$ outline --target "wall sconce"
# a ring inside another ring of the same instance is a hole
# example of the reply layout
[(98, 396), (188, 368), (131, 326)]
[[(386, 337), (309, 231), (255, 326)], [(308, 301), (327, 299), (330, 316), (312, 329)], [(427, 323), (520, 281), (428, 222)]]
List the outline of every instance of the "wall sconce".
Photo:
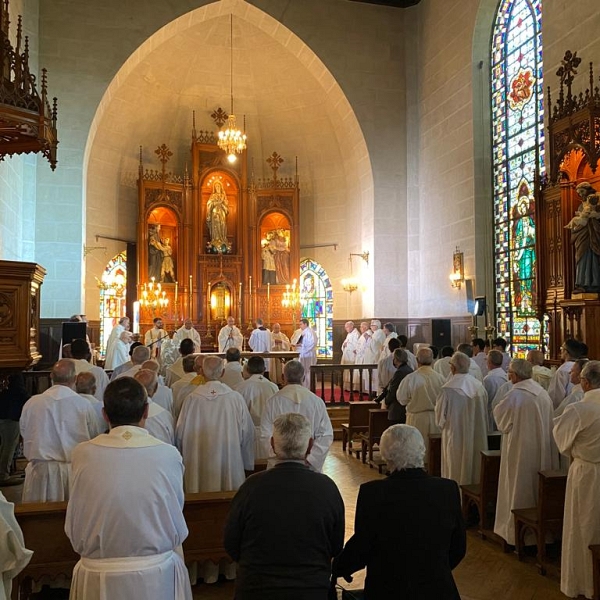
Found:
[(453, 288), (460, 289), (465, 280), (464, 273), (464, 253), (460, 251), (459, 247), (456, 245), (456, 249), (453, 255), (453, 271), (450, 276), (451, 284)]
[(352, 256), (357, 256), (361, 258), (368, 264), (369, 258), (369, 253), (370, 252), (366, 251), (362, 253), (350, 253), (349, 257), (350, 271), (350, 277), (345, 279), (341, 281), (344, 291), (351, 293), (357, 290), (359, 286), (357, 279), (353, 277), (352, 260)]

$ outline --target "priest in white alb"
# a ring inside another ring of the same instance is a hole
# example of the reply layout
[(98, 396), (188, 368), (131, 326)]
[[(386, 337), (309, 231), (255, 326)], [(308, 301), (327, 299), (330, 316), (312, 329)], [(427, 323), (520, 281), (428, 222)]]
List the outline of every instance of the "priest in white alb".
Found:
[(524, 359), (513, 359), (509, 366), (508, 375), (513, 385), (511, 389), (495, 407), (493, 412), (495, 421), (502, 435), (500, 471), (494, 532), (511, 545), (515, 544), (514, 518), (512, 509), (536, 506), (538, 490), (538, 471), (556, 469), (558, 465), (558, 452), (552, 439), (553, 413), (553, 405), (548, 393), (537, 383), (531, 379), (532, 365)]
[(206, 355), (189, 355), (184, 358), (183, 363), (184, 374), (182, 378), (173, 384), (172, 393), (173, 391), (173, 416), (176, 423), (184, 403), (190, 393), (196, 389), (198, 385), (206, 383), (202, 370), (202, 364)]
[(174, 424), (172, 414), (157, 403), (153, 401), (153, 397), (156, 393), (158, 386), (158, 379), (156, 373), (147, 369), (142, 369), (135, 375), (135, 379), (143, 385), (147, 393), (148, 413), (144, 427), (152, 436), (168, 444), (174, 445)]
[[(281, 327), (279, 323), (274, 323), (272, 327), (271, 338), (271, 351), (280, 352), (286, 352), (290, 351), (291, 346), (289, 337), (281, 331)], [(283, 361), (279, 358), (273, 358), (271, 361), (271, 367), (272, 371), (269, 375), (270, 379), (275, 383), (279, 385), (283, 385)]]
[(91, 364), (91, 356), (89, 343), (83, 339), (74, 339), (71, 344), (71, 352), (77, 374), (81, 372), (90, 372), (94, 375), (96, 382), (96, 389), (95, 396), (98, 400), (102, 400), (104, 391), (109, 382), (109, 379), (106, 373), (101, 367)]
[[(360, 337), (360, 333), (355, 326), (353, 321), (347, 321), (344, 326), (346, 333), (346, 337), (341, 347), (342, 354), (341, 365), (352, 365), (356, 363), (357, 347)], [(344, 370), (343, 375), (343, 386), (344, 390), (350, 391), (359, 389), (359, 371)], [(353, 373), (352, 384), (350, 383), (351, 373)]]
[(189, 534), (183, 515), (183, 466), (181, 456), (175, 448), (154, 438), (143, 428), (148, 411), (146, 392), (140, 383), (130, 378), (120, 378), (109, 385), (105, 393), (104, 409), (111, 431), (79, 446), (73, 451), (73, 473), (72, 494), (67, 507), (65, 531), (74, 549), (82, 557), (73, 570), (70, 600), (130, 600), (134, 598), (149, 600), (192, 600), (192, 592), (180, 546)]
[(227, 319), (227, 323), (220, 331), (218, 335), (218, 347), (220, 353), (226, 352), (227, 348), (234, 347), (242, 350), (243, 344), (243, 335), (237, 326), (235, 326), (235, 320), (231, 315)]
[[(123, 357), (116, 354), (117, 346), (117, 341), (119, 340), (122, 333), (128, 331), (130, 326), (130, 319), (127, 317), (122, 317), (118, 320), (118, 324), (113, 327), (106, 344), (105, 362), (104, 367), (107, 370), (112, 370), (121, 363), (118, 361)], [(124, 362), (128, 361), (128, 357), (123, 361)]]
[(503, 354), (497, 350), (490, 350), (487, 356), (487, 374), (484, 378), (483, 383), (485, 389), (488, 397), (487, 416), (488, 432), (496, 431), (497, 429), (493, 416), (493, 402), (500, 388), (509, 380), (506, 371), (502, 368), (503, 360)]
[(588, 349), (586, 344), (574, 339), (566, 339), (561, 346), (561, 358), (563, 362), (554, 373), (550, 381), (548, 388), (548, 392), (553, 404), (555, 410), (569, 394), (573, 386), (570, 381), (570, 372), (575, 360), (586, 357)]
[(193, 321), (188, 317), (184, 322), (183, 326), (178, 329), (173, 336), (172, 340), (176, 348), (178, 348), (184, 339), (191, 339), (194, 344), (194, 352), (197, 353), (201, 352), (201, 339), (199, 333), (193, 326)]
[(460, 485), (466, 485), (480, 483), (481, 450), (488, 450), (487, 435), (487, 395), (482, 383), (469, 374), (471, 359), (463, 352), (456, 352), (451, 359), (451, 377), (443, 386), (435, 407), (436, 423), (442, 432), (441, 473), (442, 477), (453, 479)]
[[(248, 341), (248, 345), (253, 352), (261, 353), (270, 352), (271, 348), (271, 333), (269, 329), (265, 327), (263, 320), (260, 318), (256, 318), (256, 327), (252, 332)], [(271, 369), (270, 360), (266, 358), (265, 363), (265, 369), (268, 374)]]
[(175, 360), (174, 364), (170, 365), (166, 370), (165, 379), (165, 384), (172, 389), (173, 384), (179, 380), (184, 375), (183, 366), (183, 361), (185, 357), (194, 353), (194, 342), (190, 339), (185, 339), (179, 344), (178, 351), (180, 356)]
[(299, 360), (302, 364), (304, 368), (304, 379), (302, 384), (307, 388), (310, 388), (310, 367), (317, 364), (317, 355), (316, 353), (317, 339), (315, 332), (311, 329), (309, 320), (305, 318), (300, 320), (300, 327), (301, 333), (295, 344), (294, 349), (299, 352)]

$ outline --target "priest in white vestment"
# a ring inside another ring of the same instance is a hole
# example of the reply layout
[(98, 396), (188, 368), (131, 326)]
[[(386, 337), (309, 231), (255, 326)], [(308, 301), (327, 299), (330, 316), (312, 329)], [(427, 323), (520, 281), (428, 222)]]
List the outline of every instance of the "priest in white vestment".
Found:
[(480, 382), (483, 382), (483, 375), (481, 370), (477, 363), (473, 358), (473, 349), (471, 344), (463, 343), (457, 346), (457, 352), (460, 352), (466, 355), (470, 358), (469, 374), (475, 378)]
[(437, 360), (433, 366), (433, 369), (438, 373), (443, 376), (445, 382), (449, 378), (451, 374), (450, 365), (451, 358), (454, 353), (454, 350), (452, 346), (444, 346), (441, 350), (441, 357)]
[(132, 365), (129, 369), (121, 371), (115, 378), (126, 377), (134, 377), (137, 372), (141, 369), (143, 364), (150, 359), (151, 355), (151, 349), (145, 346), (137, 346), (133, 351), (131, 355), (131, 359)]
[(234, 390), (239, 392), (246, 402), (255, 428), (255, 445), (254, 447), (255, 459), (263, 459), (268, 457), (269, 453), (269, 448), (264, 446), (261, 441), (260, 430), (261, 419), (268, 400), (279, 391), (279, 387), (264, 376), (265, 368), (265, 362), (263, 358), (259, 356), (253, 356), (248, 359), (246, 367), (248, 373), (250, 377), (237, 385)]
[(471, 344), (473, 353), (472, 356), (473, 359), (480, 369), (484, 379), (488, 372), (487, 355), (485, 351), (485, 341), (480, 338), (473, 339)]
[[(130, 350), (132, 342), (132, 334), (128, 331), (123, 331), (113, 346), (113, 351), (112, 362), (115, 368), (124, 364), (130, 360)], [(106, 364), (104, 369), (107, 369)]]
[(68, 500), (72, 450), (78, 444), (92, 438), (96, 432), (96, 414), (90, 402), (80, 396), (74, 391), (76, 378), (75, 363), (72, 359), (62, 359), (54, 365), (51, 376), (53, 385), (43, 393), (30, 398), (23, 407), (20, 425), (24, 454), (29, 462), (25, 470), (25, 480), (23, 490), (23, 502), (48, 502)]
[(93, 408), (96, 416), (95, 425), (91, 434), (91, 438), (106, 432), (107, 428), (107, 424), (102, 414), (103, 402), (95, 398), (96, 382), (94, 375), (89, 372), (80, 372), (76, 378), (75, 391), (89, 402)]
[(541, 385), (546, 390), (548, 390), (553, 374), (552, 370), (544, 366), (544, 353), (539, 350), (530, 350), (527, 355), (527, 360), (532, 363), (533, 367), (532, 375), (532, 379)]
[(173, 414), (173, 391), (163, 383), (163, 378), (159, 373), (159, 363), (155, 360), (149, 360), (142, 363), (140, 370), (149, 370), (156, 374), (157, 378), (157, 389), (151, 397), (153, 402), (171, 414)]
[(183, 326), (178, 329), (173, 336), (172, 340), (178, 350), (179, 349), (181, 342), (186, 339), (192, 340), (194, 347), (194, 353), (201, 353), (201, 339), (199, 333), (193, 326), (193, 321), (188, 317), (184, 322)]
[(218, 335), (218, 347), (220, 353), (226, 352), (227, 349), (233, 347), (237, 348), (241, 351), (243, 347), (243, 335), (237, 326), (235, 326), (235, 320), (231, 315), (227, 319), (227, 323), (220, 331)]
[(416, 357), (408, 348), (408, 336), (402, 334), (397, 336), (400, 343), (400, 348), (406, 352), (407, 356), (407, 363), (410, 368), (414, 371), (418, 368)]
[(383, 331), (386, 336), (380, 354), (378, 362), (390, 355), (393, 354), (393, 349), (391, 352), (388, 345), (391, 339), (398, 339), (398, 335), (396, 331), (395, 326), (390, 322), (384, 324)]
[[(122, 357), (116, 355), (117, 342), (120, 338), (121, 334), (129, 330), (130, 324), (130, 319), (127, 317), (121, 317), (118, 321), (118, 323), (111, 331), (106, 344), (106, 348), (104, 368), (107, 370), (112, 370), (121, 363), (117, 361)], [(128, 357), (123, 361), (124, 362), (128, 361)]]
[(299, 360), (302, 364), (304, 368), (304, 379), (302, 383), (306, 388), (310, 388), (310, 367), (317, 364), (317, 355), (316, 353), (317, 339), (315, 332), (311, 329), (309, 320), (304, 318), (300, 322), (300, 327), (301, 333), (295, 344), (294, 349), (299, 352)]
[(205, 355), (190, 355), (185, 357), (183, 361), (184, 375), (181, 379), (174, 384), (172, 389), (173, 395), (173, 413), (175, 424), (176, 424), (183, 405), (190, 393), (196, 389), (198, 385), (202, 385), (206, 382), (202, 370), (202, 365)]
[(436, 423), (442, 432), (441, 471), (442, 477), (453, 479), (460, 485), (478, 484), (480, 479), (481, 450), (488, 450), (487, 435), (487, 394), (482, 383), (469, 374), (470, 358), (464, 353), (456, 352), (451, 359), (451, 378), (442, 387), (442, 391), (436, 402)]
[(166, 385), (171, 388), (175, 382), (179, 380), (184, 375), (183, 366), (183, 359), (189, 355), (194, 354), (194, 342), (190, 339), (184, 339), (179, 345), (178, 351), (180, 355), (173, 364), (166, 369), (165, 380)]
[(70, 600), (192, 600), (192, 591), (180, 548), (189, 533), (183, 515), (183, 466), (181, 456), (175, 448), (154, 438), (143, 428), (148, 411), (146, 392), (140, 383), (129, 378), (121, 378), (110, 384), (105, 393), (104, 410), (110, 425), (110, 432), (78, 446), (73, 453), (73, 473), (72, 494), (67, 507), (65, 530), (75, 550), (82, 557), (74, 568)]
[[(435, 421), (435, 407), (437, 399), (445, 382), (444, 377), (432, 369), (433, 355), (431, 348), (421, 347), (418, 351), (416, 356), (418, 367), (416, 371), (408, 375), (401, 381), (396, 394), (397, 401), (406, 407), (406, 424), (417, 428), (425, 441), (426, 452), (427, 452), (429, 435), (441, 432)], [(427, 453), (425, 459), (427, 463)]]
[[(380, 359), (378, 363), (377, 373), (378, 379), (377, 384), (377, 395), (380, 395), (391, 380), (396, 372), (396, 367), (394, 364), (394, 358), (393, 353), (395, 350), (400, 348), (400, 342), (397, 337), (391, 337), (386, 343), (389, 349), (392, 353), (387, 355)], [(383, 351), (381, 355), (383, 357)]]
[(82, 339), (74, 339), (71, 344), (71, 354), (74, 361), (76, 373), (85, 372), (91, 372), (94, 376), (96, 380), (96, 391), (94, 395), (98, 400), (102, 401), (104, 391), (109, 382), (109, 379), (105, 371), (100, 367), (93, 365), (89, 362), (91, 359), (90, 348), (88, 342)]
[[(271, 338), (271, 351), (280, 352), (285, 352), (290, 351), (291, 347), (289, 338), (281, 331), (281, 327), (279, 323), (274, 323), (272, 327)], [(271, 367), (272, 371), (269, 374), (269, 378), (275, 383), (279, 385), (283, 385), (283, 361), (279, 358), (273, 358), (271, 361)]]
[[(346, 337), (341, 347), (342, 352), (341, 365), (350, 365), (355, 364), (357, 356), (357, 347), (361, 334), (355, 326), (353, 321), (347, 321), (344, 326), (346, 333)], [(347, 391), (359, 390), (359, 371), (343, 370), (343, 389)], [(350, 383), (351, 373), (353, 373), (352, 384)]]
[(554, 412), (554, 418), (561, 416), (564, 412), (565, 408), (571, 404), (581, 401), (583, 399), (584, 393), (581, 383), (581, 375), (583, 369), (589, 361), (589, 359), (577, 359), (574, 363), (571, 369), (570, 380), (572, 386), (570, 394), (565, 398)]
[(492, 342), (492, 349), (500, 351), (503, 355), (503, 362), (502, 367), (507, 373), (511, 360), (511, 355), (506, 351), (507, 343), (505, 339), (501, 337), (497, 337)]
[(174, 421), (171, 413), (152, 400), (158, 388), (158, 379), (155, 372), (146, 369), (142, 369), (135, 375), (135, 379), (143, 385), (147, 393), (148, 413), (144, 427), (152, 436), (168, 444), (174, 445)]
[[(311, 452), (306, 460), (314, 471), (321, 472), (326, 457), (333, 440), (333, 429), (324, 401), (302, 385), (305, 376), (304, 367), (300, 361), (293, 360), (286, 363), (284, 367), (284, 377), (286, 384), (282, 389), (268, 400), (261, 421), (261, 443), (264, 448), (269, 447), (273, 429), (273, 423), (279, 415), (287, 413), (296, 413), (304, 415), (311, 423), (312, 435), (314, 442)], [(274, 454), (270, 452), (269, 456), (274, 458)]]
[(487, 374), (484, 378), (483, 383), (485, 389), (488, 397), (487, 416), (488, 432), (496, 431), (497, 429), (493, 416), (493, 402), (500, 387), (508, 381), (508, 376), (502, 367), (503, 361), (503, 357), (502, 353), (496, 350), (490, 350), (487, 356), (488, 365)]
[[(254, 352), (261, 353), (270, 352), (272, 343), (271, 338), (271, 331), (265, 327), (262, 319), (258, 318), (256, 321), (256, 327), (252, 332), (248, 341), (249, 348)], [(266, 372), (270, 374), (271, 368), (271, 360), (266, 358), (265, 362)]]
[(254, 469), (254, 426), (247, 406), (242, 396), (218, 380), (223, 371), (222, 360), (215, 356), (207, 356), (202, 363), (202, 370), (206, 379), (206, 383), (197, 387), (187, 398), (179, 415), (176, 427), (176, 443), (183, 456), (185, 468), (185, 492), (203, 492), (237, 490), (246, 478), (245, 472)]
[(581, 374), (581, 384), (584, 394), (582, 400), (567, 407), (562, 415), (554, 420), (553, 434), (560, 452), (572, 460), (568, 473), (564, 517), (561, 560), (561, 592), (572, 599), (581, 595), (587, 598), (594, 598), (594, 589), (592, 555), (588, 547), (600, 543), (600, 511), (598, 507), (600, 490), (600, 361), (588, 361)]
[(553, 403), (554, 409), (556, 409), (564, 399), (571, 392), (572, 386), (570, 379), (570, 372), (575, 360), (586, 357), (588, 349), (586, 344), (573, 339), (568, 339), (561, 345), (561, 359), (564, 361), (555, 372), (549, 384), (548, 393)]
[(223, 374), (220, 378), (220, 381), (232, 389), (234, 389), (244, 380), (242, 372), (243, 370), (241, 362), (241, 353), (239, 349), (235, 347), (227, 348), (224, 364)]
[[(357, 343), (356, 350), (356, 357), (355, 364), (359, 365), (361, 364), (365, 364), (365, 356), (367, 353), (367, 349), (371, 342), (372, 333), (370, 330), (368, 322), (361, 322), (360, 327), (360, 336)], [(357, 391), (363, 388), (361, 375), (360, 371), (356, 370), (353, 377), (357, 380), (356, 389)]]
[(163, 320), (159, 317), (153, 318), (153, 327), (145, 333), (144, 342), (146, 347), (150, 349), (152, 359), (153, 358), (160, 359), (163, 342), (169, 339), (169, 335), (163, 328)]
[(31, 559), (33, 552), (25, 548), (23, 534), (14, 514), (14, 504), (8, 502), (0, 491), (0, 600), (10, 600), (11, 596), (12, 581), (27, 565)]
[(553, 407), (548, 393), (538, 384), (531, 379), (532, 364), (523, 359), (513, 359), (509, 365), (508, 375), (513, 384), (511, 391), (494, 407), (494, 418), (499, 429), (502, 433), (500, 471), (494, 532), (511, 545), (515, 545), (514, 517), (511, 511), (517, 508), (528, 508), (537, 504), (538, 484), (538, 471), (558, 468), (558, 453), (552, 439)]

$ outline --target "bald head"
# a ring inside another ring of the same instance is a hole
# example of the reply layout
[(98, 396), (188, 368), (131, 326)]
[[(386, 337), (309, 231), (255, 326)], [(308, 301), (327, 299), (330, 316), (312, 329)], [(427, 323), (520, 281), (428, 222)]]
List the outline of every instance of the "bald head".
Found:
[(54, 365), (51, 374), (51, 378), (54, 385), (62, 385), (74, 389), (75, 387), (76, 375), (75, 364), (72, 359), (61, 359)]
[(198, 374), (202, 374), (203, 372), (203, 365), (204, 361), (207, 357), (204, 355), (197, 355), (194, 360), (194, 368), (193, 370)]
[(150, 358), (151, 352), (150, 348), (143, 346), (137, 346), (133, 351), (131, 355), (131, 360), (134, 365), (141, 365)]
[(135, 374), (134, 378), (145, 388), (147, 393), (149, 397), (152, 397), (155, 393), (158, 386), (158, 380), (157, 373), (153, 371), (148, 369), (142, 368)]
[(159, 368), (159, 366), (157, 362), (153, 360), (149, 360), (142, 363), (141, 368), (141, 369), (148, 370), (152, 371), (158, 374)]
[(530, 350), (527, 356), (527, 359), (532, 365), (537, 366), (543, 366), (544, 360), (544, 355), (542, 351), (538, 350)]
[(221, 376), (223, 372), (223, 363), (222, 359), (216, 356), (207, 356), (204, 360), (202, 364), (202, 371), (207, 381), (213, 381), (218, 380)]
[(75, 391), (80, 394), (95, 395), (96, 391), (96, 379), (93, 373), (89, 372), (81, 372), (76, 376)]
[(416, 357), (417, 363), (421, 366), (431, 365), (433, 361), (433, 353), (431, 348), (424, 347), (420, 347), (417, 353)]

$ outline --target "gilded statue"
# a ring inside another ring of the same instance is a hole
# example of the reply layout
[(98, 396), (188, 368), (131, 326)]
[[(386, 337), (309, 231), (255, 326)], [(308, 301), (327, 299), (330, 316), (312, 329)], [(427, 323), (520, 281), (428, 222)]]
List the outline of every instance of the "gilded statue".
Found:
[(207, 246), (209, 252), (218, 253), (227, 253), (231, 251), (231, 246), (228, 242), (227, 237), (227, 217), (229, 213), (229, 208), (226, 194), (221, 180), (213, 182), (213, 190), (207, 202), (207, 215), (206, 219), (210, 236), (210, 240)]

